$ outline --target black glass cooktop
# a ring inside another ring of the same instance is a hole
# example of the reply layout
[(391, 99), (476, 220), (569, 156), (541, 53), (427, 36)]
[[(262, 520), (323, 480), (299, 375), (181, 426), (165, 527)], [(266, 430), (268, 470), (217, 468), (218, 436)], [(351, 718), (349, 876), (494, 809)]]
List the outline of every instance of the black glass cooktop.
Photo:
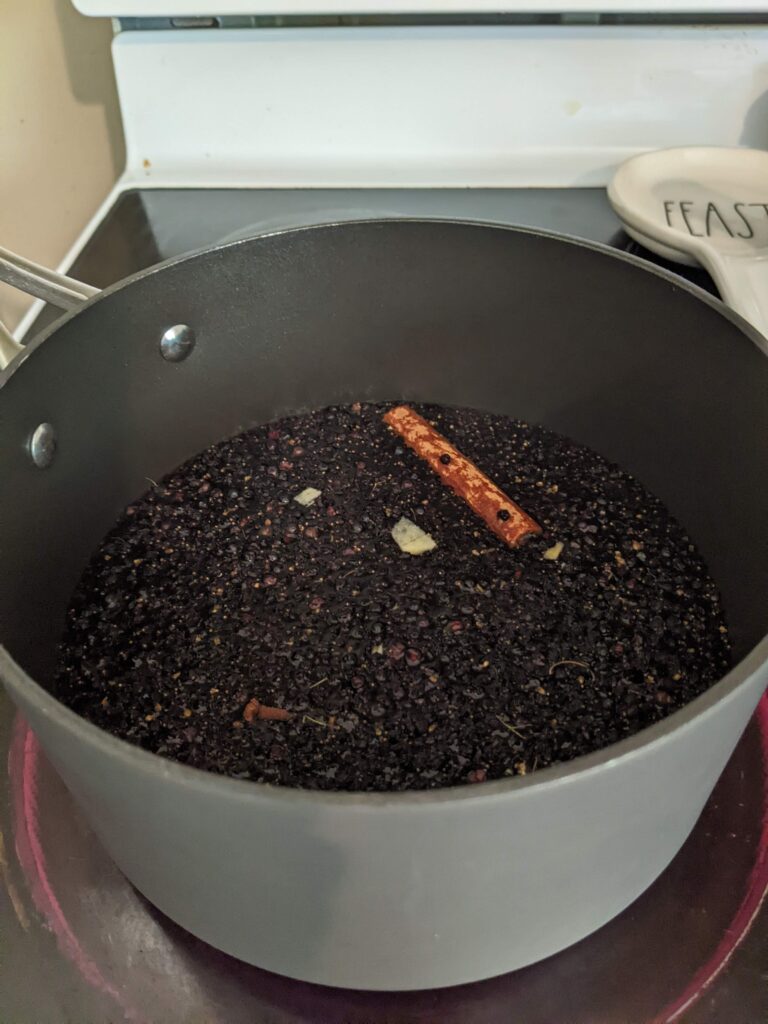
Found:
[[(622, 229), (602, 189), (391, 189), (369, 190), (307, 189), (152, 189), (127, 191), (120, 195), (70, 269), (71, 275), (98, 287), (104, 287), (160, 261), (207, 246), (272, 231), (318, 223), (374, 217), (428, 217), (474, 220), (557, 232), (598, 242), (635, 254), (683, 275), (689, 280), (715, 293), (714, 286), (705, 271), (669, 263), (635, 243)], [(29, 333), (30, 338), (59, 315), (55, 310), (44, 310)]]

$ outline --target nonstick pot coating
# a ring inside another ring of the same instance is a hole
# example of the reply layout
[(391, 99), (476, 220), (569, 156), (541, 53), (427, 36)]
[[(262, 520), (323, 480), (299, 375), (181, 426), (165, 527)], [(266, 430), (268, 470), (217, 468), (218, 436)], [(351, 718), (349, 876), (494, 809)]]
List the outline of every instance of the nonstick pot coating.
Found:
[[(136, 886), (174, 920), (221, 949), (271, 970), (312, 981), (366, 988), (417, 988), (465, 982), (522, 966), (575, 942), (627, 906), (662, 871), (688, 834), (766, 684), (768, 581), (768, 367), (762, 339), (720, 304), (669, 275), (607, 249), (524, 231), (449, 222), (386, 221), (319, 227), (249, 240), (162, 265), (106, 292), (38, 341), (0, 378), (0, 641), (0, 674), (112, 857)], [(34, 683), (49, 684), (68, 599), (91, 552), (126, 504), (174, 466), (216, 440), (268, 419), (334, 403), (395, 398), (476, 407), (537, 422), (592, 447), (639, 477), (687, 527), (721, 589), (740, 664), (707, 694), (644, 733), (600, 752), (523, 778), (419, 794), (313, 794), (220, 778), (165, 761), (108, 736), (61, 706)], [(163, 359), (159, 341), (168, 328), (184, 323), (194, 331), (197, 344), (182, 362)], [(54, 427), (58, 448), (47, 470), (34, 466), (26, 442), (42, 422)]]

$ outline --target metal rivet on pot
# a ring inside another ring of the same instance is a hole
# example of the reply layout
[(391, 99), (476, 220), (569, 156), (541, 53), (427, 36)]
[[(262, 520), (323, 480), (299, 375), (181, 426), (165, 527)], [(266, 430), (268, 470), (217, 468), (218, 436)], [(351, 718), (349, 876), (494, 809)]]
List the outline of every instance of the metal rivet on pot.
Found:
[(42, 423), (33, 431), (28, 444), (28, 449), (33, 462), (40, 469), (49, 468), (54, 458), (56, 450), (56, 433), (51, 423)]
[(163, 334), (160, 341), (160, 352), (164, 359), (173, 362), (180, 362), (187, 358), (195, 347), (196, 339), (192, 328), (184, 324), (177, 324), (167, 329)]

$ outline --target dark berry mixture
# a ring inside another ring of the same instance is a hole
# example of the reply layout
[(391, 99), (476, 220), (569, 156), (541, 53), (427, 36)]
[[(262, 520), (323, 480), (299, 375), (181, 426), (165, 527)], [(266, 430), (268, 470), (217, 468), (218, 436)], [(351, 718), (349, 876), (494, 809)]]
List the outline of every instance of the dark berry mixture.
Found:
[[(65, 703), (106, 730), (164, 756), (214, 772), (290, 786), (363, 791), (431, 788), (525, 773), (606, 746), (661, 719), (705, 690), (729, 668), (729, 643), (716, 588), (685, 531), (641, 484), (596, 454), (544, 429), (475, 411), (418, 406), (419, 411), (543, 527), (543, 533), (510, 550), (381, 420), (384, 406), (354, 404), (275, 422), (212, 447), (185, 464), (129, 507), (93, 557), (72, 600), (60, 657), (57, 692)], [(429, 533), (437, 547), (418, 556), (400, 550), (390, 532), (403, 515)], [(310, 487), (322, 494), (304, 507), (294, 498)]]

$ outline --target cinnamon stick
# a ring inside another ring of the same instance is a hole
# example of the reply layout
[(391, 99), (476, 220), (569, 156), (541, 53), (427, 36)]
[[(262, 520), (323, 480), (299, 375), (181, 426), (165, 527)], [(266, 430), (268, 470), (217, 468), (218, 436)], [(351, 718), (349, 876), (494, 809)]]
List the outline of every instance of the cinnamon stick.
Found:
[(407, 406), (398, 406), (387, 412), (382, 419), (401, 436), (407, 445), (430, 466), (451, 489), (481, 518), (491, 530), (511, 547), (515, 547), (528, 535), (541, 532), (541, 527), (510, 498), (420, 415)]

